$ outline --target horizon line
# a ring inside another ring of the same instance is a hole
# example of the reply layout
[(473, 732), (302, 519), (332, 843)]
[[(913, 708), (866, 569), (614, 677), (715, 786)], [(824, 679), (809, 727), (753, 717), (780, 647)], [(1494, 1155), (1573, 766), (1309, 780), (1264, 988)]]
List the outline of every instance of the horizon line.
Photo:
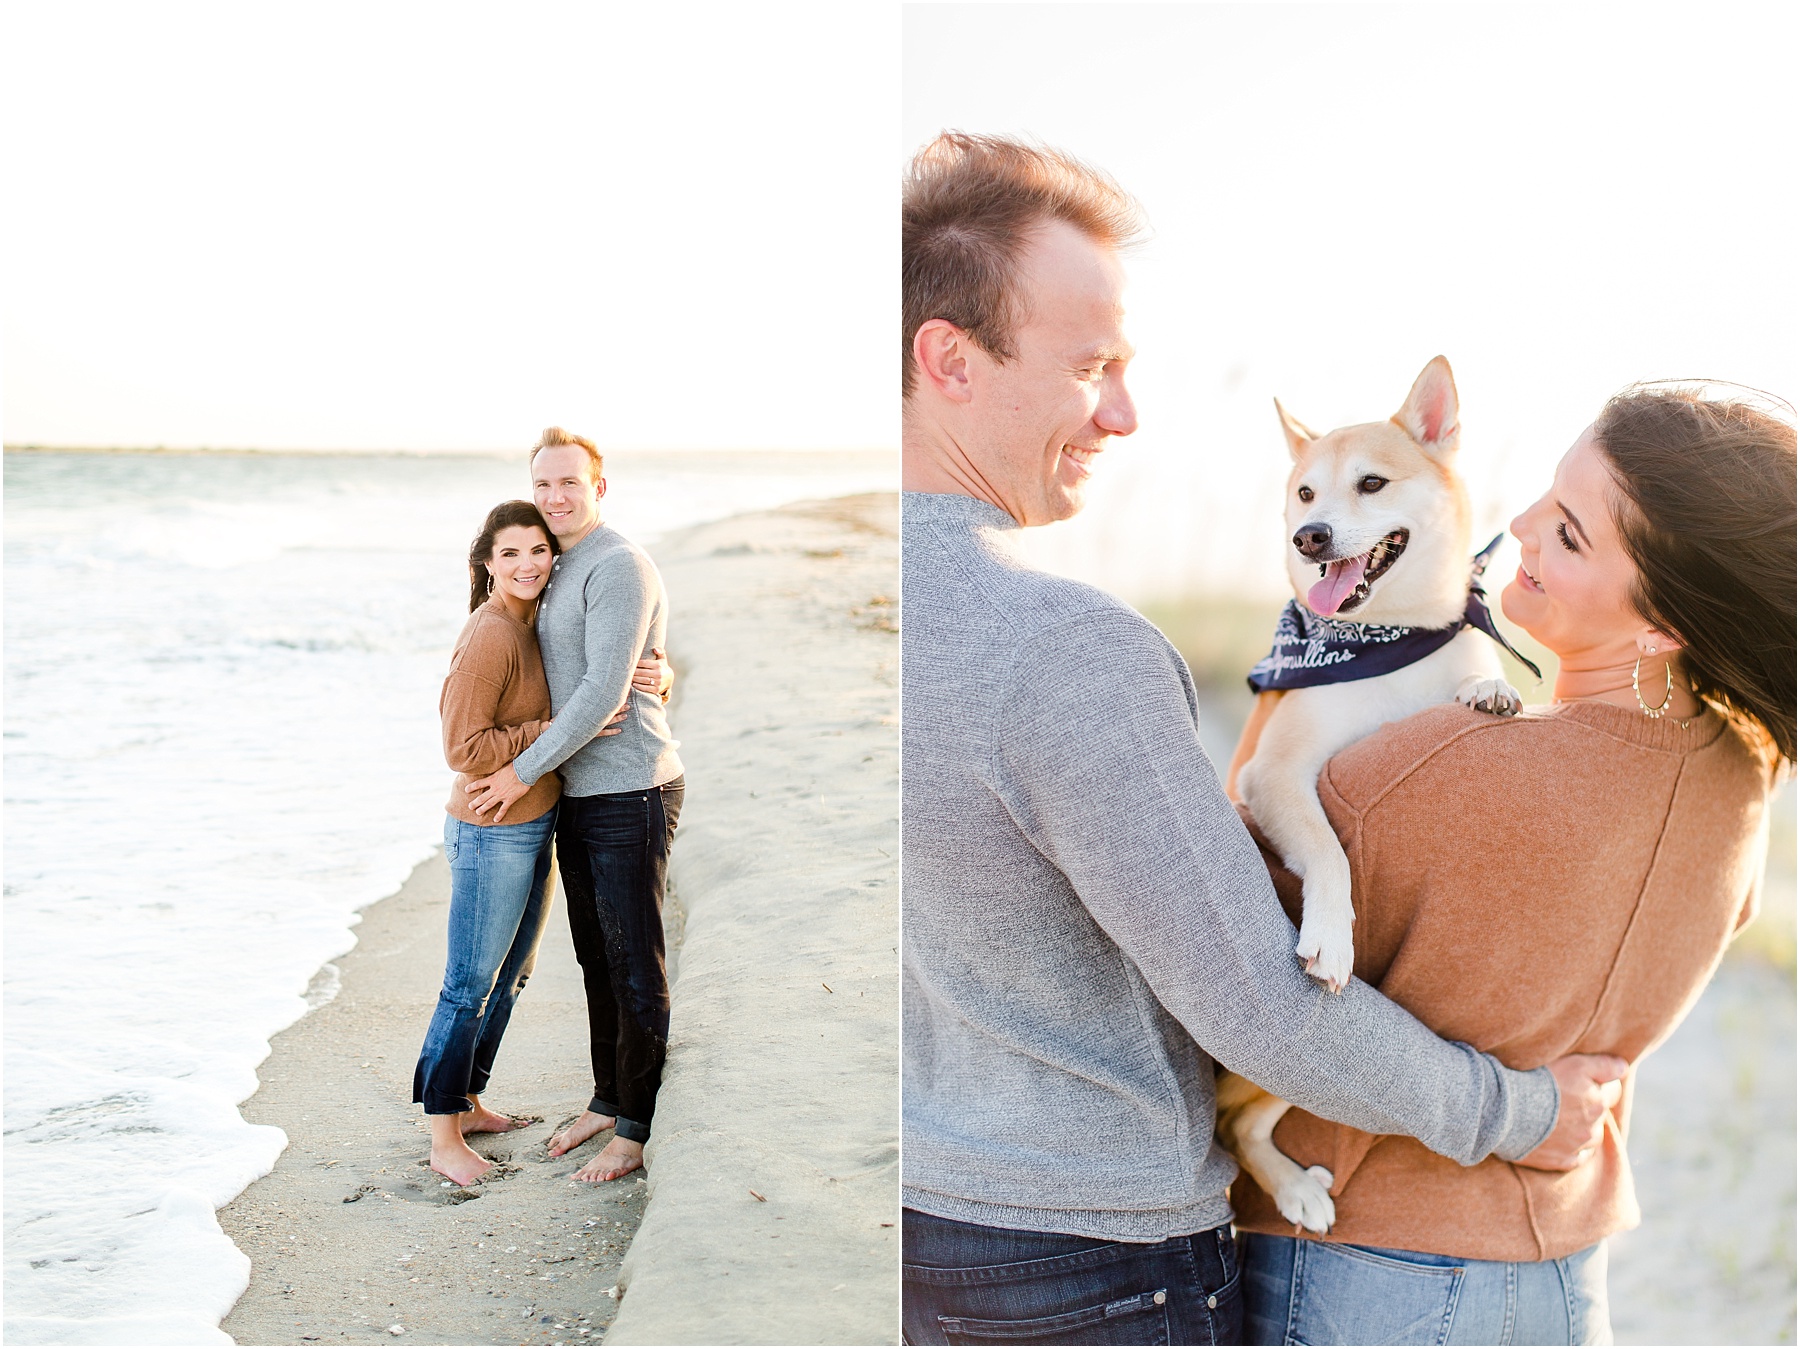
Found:
[[(116, 445), (58, 445), (35, 442), (7, 443), (0, 447), (6, 453), (217, 455), (398, 456), (458, 456), (511, 457), (529, 452), (529, 447), (475, 448), (440, 448), (316, 447)], [(699, 447), (599, 447), (602, 455), (659, 454), (889, 454), (899, 457), (899, 446), (779, 447)]]

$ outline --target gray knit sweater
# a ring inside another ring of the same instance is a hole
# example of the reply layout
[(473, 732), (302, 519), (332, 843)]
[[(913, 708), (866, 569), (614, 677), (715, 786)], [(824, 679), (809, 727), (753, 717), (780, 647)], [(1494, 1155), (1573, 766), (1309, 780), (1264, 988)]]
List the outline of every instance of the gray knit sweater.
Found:
[[(611, 528), (602, 524), (558, 558), (537, 610), (538, 639), (551, 696), (553, 719), (549, 728), (514, 761), (515, 770), (523, 782), (532, 783), (547, 770), (560, 769), (567, 797), (639, 791), (671, 781), (683, 772), (659, 696), (629, 686), (636, 663), (666, 642), (667, 599), (661, 578), (649, 555)], [(629, 710), (620, 735), (596, 739), (596, 734), (629, 695)]]
[(1407, 1133), (1466, 1165), (1493, 1153), (1513, 1160), (1536, 1148), (1554, 1125), (1558, 1092), (1547, 1070), (1519, 1074), (1464, 1045), (1445, 1042), (1359, 981), (1333, 997), (1297, 968), (1294, 932), (1197, 736), (1195, 691), (1183, 660), (1152, 625), (1111, 595), (1028, 569), (1009, 553), (1010, 517), (970, 497), (911, 493), (903, 496), (903, 1202), (961, 1222), (1147, 1242), (1221, 1225), (1232, 1217), (1226, 1193), (1237, 1166), (1214, 1142), (1214, 1059), (1316, 1113), (1377, 1133)]

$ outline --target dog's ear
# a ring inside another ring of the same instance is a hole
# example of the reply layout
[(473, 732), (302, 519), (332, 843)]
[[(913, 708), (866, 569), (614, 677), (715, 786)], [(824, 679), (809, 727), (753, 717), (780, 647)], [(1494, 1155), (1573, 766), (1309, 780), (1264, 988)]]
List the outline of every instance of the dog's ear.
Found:
[(1317, 435), (1287, 411), (1277, 398), (1274, 403), (1292, 456), (1297, 459), (1308, 444), (1318, 439)]
[(1449, 362), (1441, 355), (1434, 358), (1418, 376), (1401, 410), (1391, 419), (1431, 454), (1448, 456), (1457, 450), (1460, 429), (1458, 398)]

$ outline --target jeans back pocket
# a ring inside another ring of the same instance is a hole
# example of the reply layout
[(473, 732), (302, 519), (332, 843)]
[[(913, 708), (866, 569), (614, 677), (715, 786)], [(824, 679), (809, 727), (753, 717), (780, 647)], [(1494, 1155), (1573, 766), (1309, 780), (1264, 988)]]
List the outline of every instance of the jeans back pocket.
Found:
[(1387, 1344), (1440, 1345), (1446, 1343), (1466, 1273), (1458, 1263), (1436, 1263), (1441, 1257), (1424, 1256), (1416, 1263), (1398, 1253), (1388, 1254), (1345, 1245), (1300, 1240), (1295, 1256), (1294, 1280), (1297, 1284), (1287, 1342), (1304, 1345)]

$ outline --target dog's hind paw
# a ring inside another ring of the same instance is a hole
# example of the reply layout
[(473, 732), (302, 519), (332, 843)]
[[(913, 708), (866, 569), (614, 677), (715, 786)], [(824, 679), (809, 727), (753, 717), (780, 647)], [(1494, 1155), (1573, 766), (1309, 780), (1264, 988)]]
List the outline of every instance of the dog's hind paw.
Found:
[(1459, 687), (1456, 694), (1456, 700), (1473, 709), (1501, 716), (1512, 716), (1522, 712), (1523, 704), (1520, 694), (1503, 679), (1469, 678)]
[(1335, 1205), (1328, 1191), (1334, 1178), (1328, 1169), (1317, 1165), (1298, 1171), (1280, 1186), (1274, 1197), (1278, 1210), (1287, 1221), (1319, 1235), (1327, 1234), (1335, 1221)]

